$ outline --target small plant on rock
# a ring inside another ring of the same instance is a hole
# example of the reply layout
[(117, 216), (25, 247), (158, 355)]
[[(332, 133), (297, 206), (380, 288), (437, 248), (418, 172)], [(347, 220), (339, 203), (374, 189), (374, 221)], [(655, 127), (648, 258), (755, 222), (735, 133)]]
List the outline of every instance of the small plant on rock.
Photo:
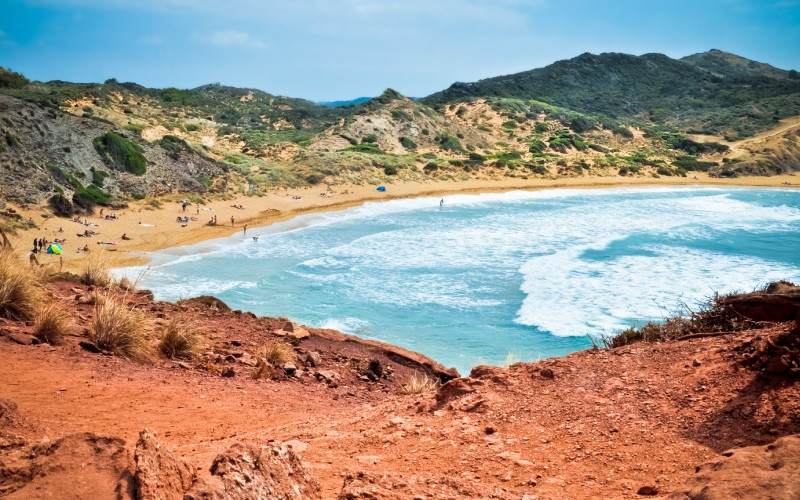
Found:
[(276, 365), (290, 361), (294, 358), (294, 350), (287, 343), (275, 340), (269, 343), (258, 352), (258, 357), (262, 358), (272, 365)]

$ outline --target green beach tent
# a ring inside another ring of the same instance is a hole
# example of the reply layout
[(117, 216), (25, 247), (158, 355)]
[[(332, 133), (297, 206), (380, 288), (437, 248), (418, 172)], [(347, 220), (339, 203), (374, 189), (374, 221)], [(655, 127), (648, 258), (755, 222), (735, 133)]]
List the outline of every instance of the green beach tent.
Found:
[(55, 243), (51, 243), (47, 248), (46, 253), (51, 254), (60, 255), (62, 254), (62, 250), (61, 246)]

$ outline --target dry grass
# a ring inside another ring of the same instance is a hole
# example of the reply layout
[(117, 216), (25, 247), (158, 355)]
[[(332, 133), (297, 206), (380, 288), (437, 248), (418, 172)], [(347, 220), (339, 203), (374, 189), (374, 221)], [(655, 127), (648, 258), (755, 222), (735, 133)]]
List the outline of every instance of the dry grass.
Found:
[[(737, 313), (726, 301), (727, 295), (715, 295), (696, 311), (684, 305), (684, 313), (667, 318), (661, 323), (650, 322), (641, 327), (632, 327), (611, 338), (601, 337), (599, 341), (606, 347), (614, 348), (639, 342), (663, 342), (677, 339), (686, 335), (698, 333), (707, 333), (744, 330), (755, 327), (759, 324), (750, 320)], [(597, 341), (594, 341), (597, 348)]]
[(204, 337), (191, 326), (182, 324), (178, 321), (173, 319), (166, 327), (164, 334), (158, 345), (158, 351), (165, 357), (171, 359), (177, 359), (192, 360), (196, 358), (205, 343)]
[(91, 285), (104, 288), (113, 283), (113, 279), (109, 270), (109, 266), (101, 260), (92, 259), (83, 270), (80, 276), (81, 282), (86, 285)]
[(0, 316), (14, 320), (29, 320), (33, 318), (39, 305), (43, 298), (40, 274), (22, 261), (13, 251), (4, 247), (0, 249)]
[(131, 292), (136, 291), (136, 284), (131, 280), (127, 277), (123, 277), (118, 281), (118, 285), (120, 289)]
[(294, 360), (294, 351), (291, 346), (281, 341), (276, 341), (271, 342), (264, 347), (257, 353), (257, 357), (262, 358), (272, 365), (276, 365)]
[(436, 388), (438, 384), (436, 380), (433, 379), (426, 374), (415, 373), (401, 388), (401, 392), (404, 394), (410, 395), (426, 393)]
[(94, 318), (90, 332), (89, 339), (99, 347), (110, 351), (124, 358), (142, 362), (149, 361), (151, 352), (145, 333), (145, 324), (143, 315), (138, 311), (125, 305), (124, 301), (117, 297), (109, 297), (99, 301), (95, 308)]
[(69, 322), (61, 309), (55, 305), (52, 305), (41, 308), (35, 316), (34, 336), (43, 342), (53, 345), (57, 345), (61, 344), (69, 328)]

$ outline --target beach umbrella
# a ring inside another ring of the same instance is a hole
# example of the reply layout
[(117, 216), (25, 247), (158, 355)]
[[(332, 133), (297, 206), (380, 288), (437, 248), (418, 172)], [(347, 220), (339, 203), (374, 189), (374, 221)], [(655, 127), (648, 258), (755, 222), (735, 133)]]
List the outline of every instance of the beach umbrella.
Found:
[(55, 243), (51, 243), (48, 247), (46, 251), (46, 253), (51, 254), (61, 255), (62, 254), (62, 250), (61, 246)]

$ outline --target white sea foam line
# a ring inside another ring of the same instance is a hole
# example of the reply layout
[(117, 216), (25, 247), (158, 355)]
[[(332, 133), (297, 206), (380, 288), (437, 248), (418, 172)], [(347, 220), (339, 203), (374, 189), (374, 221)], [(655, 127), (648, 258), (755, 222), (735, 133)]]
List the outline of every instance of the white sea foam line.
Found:
[(778, 279), (800, 279), (800, 270), (793, 267), (748, 257), (730, 256), (684, 248), (658, 246), (647, 249), (656, 252), (657, 257), (637, 256), (623, 256), (610, 261), (584, 261), (579, 256), (587, 247), (578, 247), (529, 260), (519, 269), (525, 279), (520, 289), (526, 294), (515, 321), (524, 325), (534, 326), (558, 336), (563, 336), (611, 333), (628, 327), (630, 318), (658, 319), (677, 310), (680, 300), (694, 306), (716, 292), (729, 292), (738, 289), (748, 291), (761, 284)]
[[(251, 236), (268, 236), (298, 231), (312, 227), (326, 226), (351, 220), (367, 218), (427, 208), (438, 208), (438, 202), (442, 197), (426, 197), (374, 202), (367, 202), (360, 206), (336, 211), (303, 215), (265, 227), (251, 229)], [(720, 192), (724, 189), (735, 190), (736, 188), (698, 187), (626, 187), (583, 189), (567, 189), (561, 188), (532, 191), (517, 190), (499, 193), (482, 193), (473, 195), (457, 194), (444, 196), (446, 206), (480, 204), (492, 202), (514, 202), (539, 199), (544, 200), (567, 198), (579, 196), (595, 197), (618, 193), (629, 194), (686, 192)], [(155, 268), (165, 266), (183, 256), (212, 254), (252, 241), (250, 236), (236, 235), (144, 254), (152, 259), (151, 268)]]

